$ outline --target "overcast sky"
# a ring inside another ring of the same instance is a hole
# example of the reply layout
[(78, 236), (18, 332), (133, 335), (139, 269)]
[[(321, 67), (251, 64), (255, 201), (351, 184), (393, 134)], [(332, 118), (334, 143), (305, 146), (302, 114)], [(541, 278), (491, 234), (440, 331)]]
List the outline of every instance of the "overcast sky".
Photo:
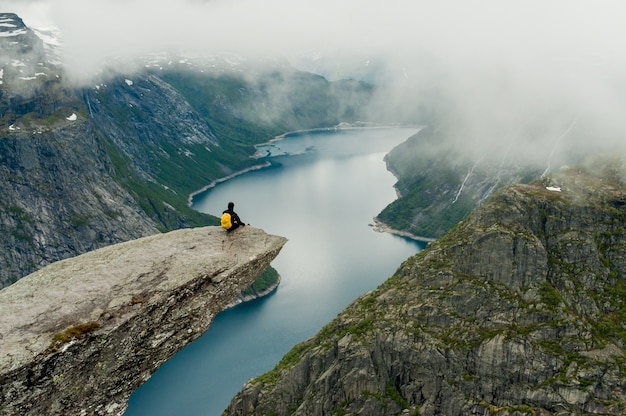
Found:
[(297, 51), (333, 48), (347, 54), (356, 50), (374, 54), (427, 52), (456, 63), (525, 65), (531, 69), (537, 61), (554, 65), (601, 65), (624, 64), (626, 53), (624, 46), (626, 36), (626, 1), (552, 0), (421, 0), (315, 0), (178, 0), (163, 2), (144, 0), (56, 0), (39, 1), (19, 0), (0, 0), (0, 10), (18, 12), (30, 26), (55, 25), (61, 28), (69, 54), (84, 53), (88, 56), (104, 56), (119, 51), (130, 51), (168, 47), (201, 48), (207, 51), (233, 49), (259, 53), (293, 53)]
[(408, 93), (414, 97), (437, 87), (457, 110), (468, 136), (510, 132), (533, 119), (556, 113), (552, 145), (574, 125), (592, 125), (603, 143), (623, 143), (626, 131), (623, 113), (626, 103), (626, 1), (552, 0), (315, 0), (178, 0), (163, 2), (148, 0), (52, 0), (43, 1), (0, 0), (0, 10), (17, 12), (29, 26), (55, 25), (61, 29), (68, 59), (77, 67), (88, 68), (98, 65), (110, 55), (135, 55), (143, 51), (176, 48), (206, 52), (236, 51), (240, 53), (294, 58), (315, 52), (325, 54), (339, 69), (348, 58), (369, 59), (385, 62), (393, 77), (401, 82), (389, 90), (389, 97), (399, 100)]

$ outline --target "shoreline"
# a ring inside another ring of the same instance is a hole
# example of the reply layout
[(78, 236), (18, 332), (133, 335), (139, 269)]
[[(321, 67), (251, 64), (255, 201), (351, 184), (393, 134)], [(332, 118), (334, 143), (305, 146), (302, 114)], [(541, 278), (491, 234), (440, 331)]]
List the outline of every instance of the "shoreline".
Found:
[(269, 295), (277, 289), (281, 281), (281, 277), (279, 273), (276, 282), (265, 289), (253, 295), (245, 295), (240, 294), (223, 309), (224, 310), (231, 308), (240, 304), (262, 298)]
[[(336, 126), (292, 131), (284, 133), (274, 137), (268, 141), (254, 146), (254, 147), (263, 146), (294, 136), (301, 134), (347, 130), (387, 128), (408, 128), (415, 127), (421, 129), (419, 125), (380, 124), (361, 122), (355, 123), (340, 123)], [(207, 185), (189, 194), (188, 199), (188, 206), (192, 206), (194, 197), (216, 186), (221, 183), (238, 176), (249, 172), (262, 169), (272, 165), (268, 160), (263, 163), (235, 172), (227, 176), (214, 180)], [(383, 232), (407, 238), (424, 243), (429, 243), (435, 240), (414, 235), (410, 233), (396, 230), (387, 225), (376, 218), (373, 218), (374, 224), (370, 224), (375, 232)], [(279, 273), (276, 282), (264, 290), (253, 295), (244, 296), (241, 294), (225, 307), (224, 310), (231, 308), (242, 303), (262, 298), (270, 294), (277, 289), (281, 281), (281, 277)], [(256, 152), (250, 158), (257, 159), (263, 157)], [(386, 163), (388, 169), (393, 175), (397, 177), (397, 175), (389, 169), (388, 163)], [(398, 189), (394, 187), (399, 195)]]
[[(319, 132), (329, 132), (343, 130), (372, 129), (383, 128), (408, 128), (415, 127), (419, 129), (420, 125), (390, 124), (379, 124), (363, 122), (358, 122), (354, 123), (340, 123), (334, 126), (309, 129), (298, 130), (286, 132), (274, 137), (266, 142), (254, 145), (255, 148), (273, 143), (295, 135)], [(224, 177), (216, 179), (205, 186), (195, 191), (191, 192), (188, 196), (188, 206), (192, 206), (194, 197), (210, 189), (223, 182), (243, 174), (256, 170), (262, 169), (271, 166), (271, 162), (265, 161), (264, 163), (252, 166), (243, 170), (234, 172)], [(256, 160), (262, 157), (256, 153), (249, 157)]]
[(194, 197), (212, 188), (221, 183), (238, 176), (255, 170), (259, 170), (270, 166), (272, 164), (266, 161), (265, 163), (249, 167), (240, 171), (237, 171), (229, 175), (215, 180), (211, 182), (207, 185), (197, 190), (190, 193), (188, 197), (188, 206), (192, 206)]
[[(274, 137), (266, 142), (254, 146), (255, 148), (268, 145), (273, 143), (291, 137), (311, 133), (319, 133), (339, 131), (366, 129), (404, 128), (411, 128), (413, 127), (421, 129), (421, 125), (391, 124), (380, 124), (364, 122), (347, 123), (343, 122), (334, 126), (309, 129), (298, 130), (286, 132)], [(259, 159), (265, 156), (258, 154), (258, 150), (252, 157)]]
[(374, 231), (383, 233), (384, 232), (391, 234), (396, 235), (414, 240), (420, 242), (429, 244), (437, 239), (431, 238), (420, 236), (415, 235), (411, 233), (404, 231), (397, 230), (391, 227), (378, 219), (379, 218), (374, 217), (373, 220), (374, 224), (370, 224)]

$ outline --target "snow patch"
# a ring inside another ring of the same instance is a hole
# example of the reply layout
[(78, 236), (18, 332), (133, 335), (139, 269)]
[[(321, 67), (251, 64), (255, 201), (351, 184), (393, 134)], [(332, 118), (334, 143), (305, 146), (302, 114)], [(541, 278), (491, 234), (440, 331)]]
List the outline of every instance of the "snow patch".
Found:
[(66, 118), (69, 121), (73, 121), (77, 120), (77, 116), (74, 112), (73, 114)]
[(52, 47), (59, 47), (64, 46), (60, 40), (59, 35), (60, 30), (54, 26), (49, 28), (34, 28), (33, 30), (38, 37), (42, 40), (45, 45)]
[(26, 34), (28, 33), (25, 29), (21, 28), (13, 31), (7, 32), (0, 32), (0, 37), (13, 37)]
[(546, 187), (547, 190), (557, 192), (561, 192), (561, 188), (559, 187), (553, 187), (550, 186)]
[(133, 85), (133, 81), (128, 79), (125, 79), (125, 81), (128, 86), (132, 86)]

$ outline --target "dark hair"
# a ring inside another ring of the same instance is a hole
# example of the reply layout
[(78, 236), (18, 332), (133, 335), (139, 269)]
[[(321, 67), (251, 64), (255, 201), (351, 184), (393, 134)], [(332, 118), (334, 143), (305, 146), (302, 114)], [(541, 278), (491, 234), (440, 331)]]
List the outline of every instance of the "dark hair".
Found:
[(228, 209), (231, 210), (234, 208), (234, 204), (233, 202), (229, 202), (228, 205)]

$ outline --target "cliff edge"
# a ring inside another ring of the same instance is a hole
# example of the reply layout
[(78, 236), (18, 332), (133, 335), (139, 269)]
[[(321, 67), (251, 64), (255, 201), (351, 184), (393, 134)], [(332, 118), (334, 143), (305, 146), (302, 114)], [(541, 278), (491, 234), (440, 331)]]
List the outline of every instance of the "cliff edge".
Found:
[(362, 296), (312, 338), (291, 349), (272, 371), (248, 382), (223, 414), (228, 415), (349, 415), (372, 416), (401, 415), (476, 415), (486, 416), (626, 414), (626, 160), (600, 160), (589, 166), (571, 167), (527, 185), (514, 185), (497, 192), (449, 233), (403, 263), (396, 273), (377, 289)]
[(20, 280), (0, 292), (0, 415), (122, 415), (131, 393), (174, 353), (206, 331), (216, 314), (264, 272), (286, 242), (285, 238), (267, 234), (262, 230), (247, 226), (231, 234), (218, 227), (186, 229), (151, 236), (111, 246), (52, 264)]

